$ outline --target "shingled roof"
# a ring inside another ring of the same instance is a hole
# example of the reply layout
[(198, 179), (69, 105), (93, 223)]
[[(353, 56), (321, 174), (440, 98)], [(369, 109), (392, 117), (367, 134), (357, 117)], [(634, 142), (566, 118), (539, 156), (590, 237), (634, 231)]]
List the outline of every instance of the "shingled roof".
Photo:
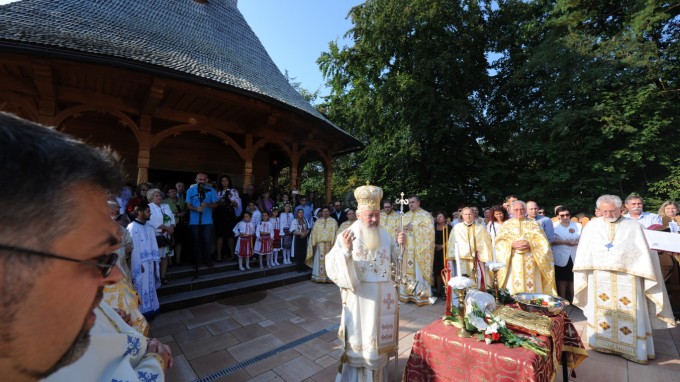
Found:
[(243, 93), (262, 99), (274, 100), (293, 108), (293, 112), (307, 114), (325, 125), (346, 135), (360, 147), (360, 143), (325, 118), (292, 87), (274, 63), (238, 9), (236, 0), (209, 0), (205, 5), (192, 0), (145, 0), (141, 1), (117, 0), (26, 0), (0, 6), (0, 45), (37, 47), (50, 51), (77, 53), (112, 60), (112, 64), (121, 63), (157, 68), (177, 74), (183, 74)]

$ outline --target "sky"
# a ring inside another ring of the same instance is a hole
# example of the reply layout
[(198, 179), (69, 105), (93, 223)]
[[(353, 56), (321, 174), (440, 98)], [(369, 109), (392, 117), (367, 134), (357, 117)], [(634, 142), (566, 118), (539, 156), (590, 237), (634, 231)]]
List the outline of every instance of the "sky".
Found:
[[(329, 42), (338, 41), (339, 46), (349, 45), (348, 40), (343, 40), (344, 34), (350, 29), (352, 24), (346, 17), (351, 7), (364, 2), (361, 0), (238, 0), (238, 8), (271, 57), (282, 73), (287, 70), (291, 78), (300, 83), (303, 88), (312, 92), (320, 89), (320, 96), (328, 95), (328, 91), (325, 87), (321, 72), (316, 61), (323, 51), (327, 51)], [(0, 0), (0, 4), (10, 3), (16, 0)]]
[(316, 62), (321, 53), (328, 50), (329, 41), (337, 41), (340, 47), (352, 44), (342, 36), (353, 26), (346, 16), (353, 6), (364, 3), (360, 0), (238, 0), (238, 7), (246, 20), (282, 73), (287, 70), (290, 77), (301, 83), (302, 87), (312, 92), (320, 89), (320, 96), (328, 95), (328, 91), (325, 87), (321, 72)]

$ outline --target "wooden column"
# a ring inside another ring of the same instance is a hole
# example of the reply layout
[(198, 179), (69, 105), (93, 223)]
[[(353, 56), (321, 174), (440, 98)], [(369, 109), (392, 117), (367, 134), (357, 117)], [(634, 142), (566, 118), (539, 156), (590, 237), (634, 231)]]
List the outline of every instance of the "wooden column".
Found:
[(245, 189), (246, 185), (251, 184), (253, 176), (253, 139), (252, 135), (248, 134), (245, 137), (244, 165), (244, 179), (243, 188), (242, 192), (245, 193)]
[(51, 66), (47, 60), (39, 59), (33, 60), (34, 84), (38, 92), (38, 122), (51, 127), (54, 123), (54, 117), (56, 113), (56, 87)]
[(292, 153), (290, 169), (290, 176), (291, 190), (299, 190), (299, 179), (298, 175), (299, 171), (298, 167), (299, 165), (299, 149), (297, 144), (292, 144)]
[(150, 148), (151, 128), (152, 120), (151, 116), (145, 115), (140, 117), (140, 132), (138, 156), (138, 165), (137, 184), (148, 182), (148, 172), (150, 161)]

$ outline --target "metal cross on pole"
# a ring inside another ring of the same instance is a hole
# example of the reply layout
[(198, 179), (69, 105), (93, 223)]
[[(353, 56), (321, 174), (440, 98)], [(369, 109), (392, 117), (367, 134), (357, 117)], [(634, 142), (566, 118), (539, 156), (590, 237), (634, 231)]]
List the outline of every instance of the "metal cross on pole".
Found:
[[(398, 327), (400, 312), (400, 302), (399, 298), (401, 285), (406, 283), (405, 273), (403, 267), (405, 251), (405, 245), (400, 244), (400, 250), (396, 260), (392, 265), (393, 269), (394, 283), (397, 297), (396, 302), (396, 310), (397, 334), (398, 334)], [(408, 200), (404, 198), (404, 192), (400, 193), (401, 198), (396, 199), (395, 204), (400, 204), (400, 225), (399, 233), (403, 232), (403, 206), (408, 204)], [(394, 358), (394, 375), (398, 376), (398, 358), (399, 350), (398, 352), (399, 340), (397, 335), (396, 342), (396, 346)]]

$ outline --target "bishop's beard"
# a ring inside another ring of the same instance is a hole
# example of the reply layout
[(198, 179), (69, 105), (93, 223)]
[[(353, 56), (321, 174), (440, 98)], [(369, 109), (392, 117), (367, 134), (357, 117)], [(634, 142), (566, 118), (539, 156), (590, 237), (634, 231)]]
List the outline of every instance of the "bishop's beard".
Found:
[(367, 248), (369, 250), (375, 250), (380, 247), (380, 231), (379, 227), (374, 227), (368, 226), (364, 224), (359, 224), (359, 232), (361, 240)]

